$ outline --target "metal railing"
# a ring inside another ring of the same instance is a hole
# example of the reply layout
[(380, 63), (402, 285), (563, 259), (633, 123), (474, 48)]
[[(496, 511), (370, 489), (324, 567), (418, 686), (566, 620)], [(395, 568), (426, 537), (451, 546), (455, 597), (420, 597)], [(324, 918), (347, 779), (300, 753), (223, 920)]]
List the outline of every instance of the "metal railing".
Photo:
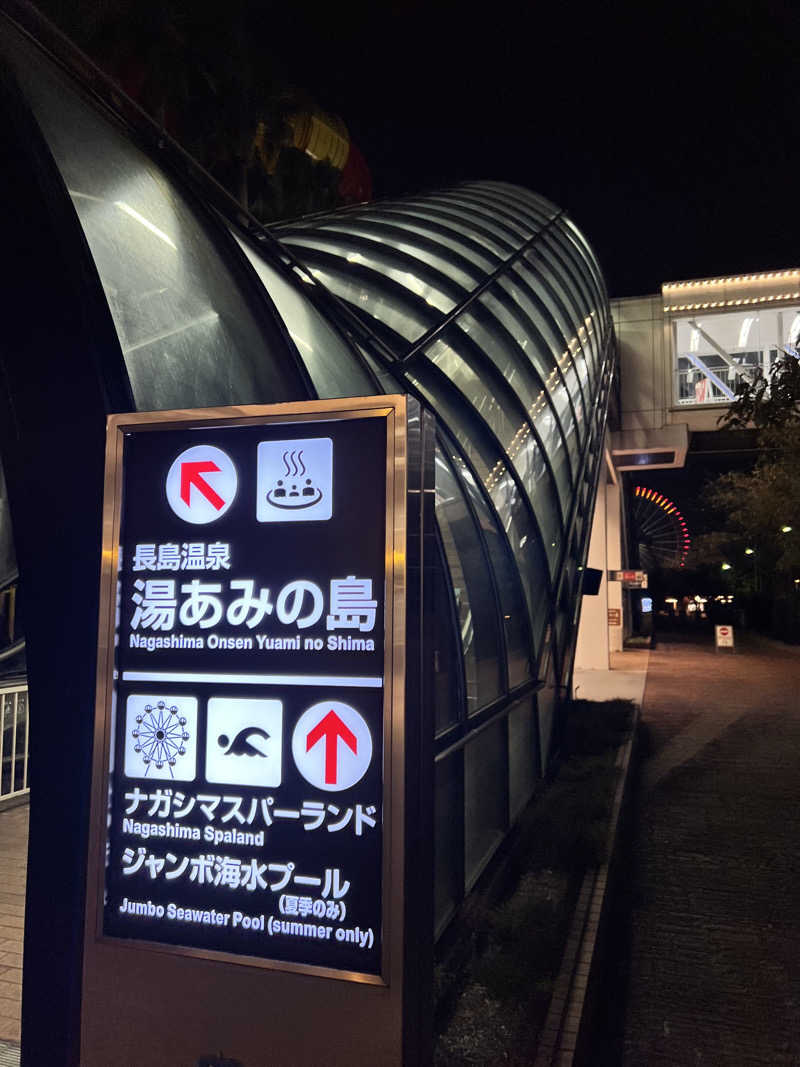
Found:
[(28, 688), (25, 682), (6, 686), (0, 685), (0, 802), (13, 797), (18, 797), (28, 793), (28, 763), (29, 741)]

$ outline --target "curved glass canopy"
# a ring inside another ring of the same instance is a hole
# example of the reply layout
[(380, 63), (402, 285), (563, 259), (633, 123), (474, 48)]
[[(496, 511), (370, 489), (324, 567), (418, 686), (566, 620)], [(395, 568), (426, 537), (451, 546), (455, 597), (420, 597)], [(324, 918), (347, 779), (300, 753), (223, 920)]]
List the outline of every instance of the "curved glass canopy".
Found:
[[(107, 309), (111, 344), (104, 357), (139, 410), (251, 403), (400, 391), (412, 393), (433, 409), (439, 426), (434, 478), (438, 554), (429, 571), (435, 605), (431, 726), (436, 736), (437, 913), (439, 928), (483, 869), (549, 761), (553, 730), (553, 689), (568, 682), (579, 613), (580, 591), (615, 355), (611, 317), (602, 274), (586, 239), (561, 209), (528, 189), (500, 182), (465, 183), (441, 192), (358, 206), (277, 226), (243, 228), (237, 205), (223, 212), (218, 195), (188, 182), (145, 120), (134, 129), (115, 111), (113, 92), (103, 102), (32, 43), (0, 18), (0, 47), (46, 148), (73, 229), (63, 237), (75, 256), (88, 256)], [(15, 569), (4, 496), (0, 485), (0, 562), (11, 577)]]
[[(570, 552), (570, 538), (589, 447), (597, 432), (589, 417), (610, 364), (611, 323), (606, 292), (597, 262), (574, 224), (554, 204), (527, 190), (501, 182), (467, 183), (439, 193), (360, 206), (279, 226), (275, 231), (281, 242), (376, 341), (382, 375), (425, 398), (448, 428), (460, 453), (458, 464), (467, 464), (487, 515), (504, 533), (527, 608), (526, 625), (537, 656), (547, 626), (554, 592), (560, 588)], [(511, 688), (523, 678), (518, 664), (508, 664)]]

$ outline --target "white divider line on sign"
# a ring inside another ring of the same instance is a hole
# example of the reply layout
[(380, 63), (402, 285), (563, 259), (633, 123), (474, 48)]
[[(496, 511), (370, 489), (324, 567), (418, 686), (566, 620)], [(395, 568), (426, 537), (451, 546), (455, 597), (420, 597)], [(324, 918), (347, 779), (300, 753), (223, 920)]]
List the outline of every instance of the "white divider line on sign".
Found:
[(317, 676), (266, 674), (204, 673), (184, 672), (162, 672), (124, 671), (121, 678), (125, 681), (230, 684), (254, 685), (309, 686), (370, 688), (381, 688), (383, 684), (383, 677), (335, 676)]

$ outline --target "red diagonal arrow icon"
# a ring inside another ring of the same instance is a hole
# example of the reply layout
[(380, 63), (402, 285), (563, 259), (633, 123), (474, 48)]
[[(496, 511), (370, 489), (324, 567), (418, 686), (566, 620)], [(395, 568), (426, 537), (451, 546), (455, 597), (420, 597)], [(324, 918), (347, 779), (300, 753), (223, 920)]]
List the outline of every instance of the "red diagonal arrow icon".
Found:
[(202, 476), (203, 473), (217, 472), (221, 470), (214, 461), (185, 462), (181, 463), (180, 494), (181, 498), (186, 505), (190, 506), (192, 484), (203, 494), (216, 510), (220, 510), (225, 505), (225, 501), (208, 483)]
[(357, 752), (357, 738), (334, 711), (330, 710), (320, 721), (315, 728), (308, 733), (306, 743), (306, 752), (310, 750), (321, 739), (325, 738), (325, 783), (335, 785), (337, 781), (338, 759), (338, 738), (340, 737), (355, 755)]

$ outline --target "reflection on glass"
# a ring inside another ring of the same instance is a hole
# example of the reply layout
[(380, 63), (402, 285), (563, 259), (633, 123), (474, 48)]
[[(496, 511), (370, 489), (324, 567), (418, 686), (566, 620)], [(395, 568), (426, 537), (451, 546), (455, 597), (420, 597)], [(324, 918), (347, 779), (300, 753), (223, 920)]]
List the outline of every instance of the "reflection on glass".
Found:
[(508, 258), (510, 248), (505, 237), (499, 234), (476, 213), (471, 210), (465, 210), (445, 195), (434, 197), (416, 198), (408, 202), (413, 211), (419, 211), (420, 217), (432, 216), (443, 224), (451, 226), (466, 234), (499, 260)]
[(335, 295), (349, 304), (365, 319), (372, 318), (386, 326), (405, 341), (412, 342), (422, 336), (433, 324), (433, 319), (426, 314), (419, 305), (404, 297), (402, 290), (389, 294), (384, 292), (376, 285), (362, 283), (357, 277), (334, 268), (315, 266), (312, 260), (307, 260), (309, 267), (315, 278)]
[(439, 197), (433, 197), (434, 202), (439, 203), (449, 211), (453, 212), (456, 217), (460, 216), (477, 231), (487, 235), (493, 243), (489, 246), (504, 259), (517, 250), (519, 246), (518, 236), (511, 230), (503, 225), (494, 214), (489, 214), (485, 207), (455, 193), (449, 193)]
[(408, 373), (409, 380), (441, 416), (475, 469), (497, 512), (510, 546), (520, 575), (528, 609), (533, 647), (537, 648), (544, 625), (547, 609), (548, 588), (547, 570), (537, 533), (519, 494), (516, 483), (500, 458), (492, 459), (487, 449), (486, 458), (481, 448), (487, 448), (486, 443), (478, 439), (464, 413), (453, 403), (439, 382), (424, 382)]
[(348, 346), (299, 289), (290, 282), (258, 252), (237, 237), (237, 241), (256, 271), (285, 323), (289, 333), (295, 343), (320, 398), (368, 395), (374, 391), (371, 381)]
[(551, 662), (549, 667), (546, 686), (536, 694), (537, 714), (539, 729), (539, 747), (542, 773), (544, 773), (548, 765), (552, 738), (557, 695)]
[(578, 336), (583, 346), (596, 377), (599, 369), (600, 361), (600, 339), (594, 325), (596, 310), (589, 286), (584, 264), (576, 264), (571, 254), (571, 249), (564, 243), (559, 233), (556, 231), (545, 236), (542, 242), (543, 253), (550, 256), (554, 270), (559, 272), (562, 283), (562, 288), (569, 301), (568, 308), (573, 312), (573, 321), (577, 328)]
[(540, 449), (528, 425), (515, 414), (517, 421), (512, 422), (491, 385), (470, 366), (449, 343), (440, 338), (424, 354), (444, 374), (472, 405), (487, 425), (491, 428), (518, 475), (535, 513), (541, 530), (550, 567), (554, 569), (559, 555), (561, 535), (560, 507), (554, 485)]
[(435, 466), (436, 515), (454, 592), (465, 665), (467, 708), (469, 713), (479, 710), (501, 694), (500, 646), (495, 609), (495, 601), (478, 535), (458, 484), (442, 451), (437, 446)]
[(512, 235), (514, 244), (517, 248), (541, 229), (539, 222), (528, 218), (524, 218), (520, 213), (510, 210), (508, 205), (491, 196), (481, 193), (470, 193), (468, 186), (460, 186), (457, 191), (458, 197), (464, 201), (473, 204), (476, 210), (480, 211), (482, 215), (488, 215)]
[[(500, 279), (486, 295), (487, 305), (499, 316), (499, 308), (503, 309), (510, 330), (533, 367), (551, 399), (568, 449), (572, 471), (577, 470), (579, 446), (575, 416), (561, 366), (570, 364), (568, 354), (560, 352), (555, 333), (517, 275), (510, 275)], [(515, 328), (512, 324), (518, 320), (520, 324)], [(575, 375), (574, 379), (577, 390), (577, 379)]]
[[(441, 289), (425, 280), (413, 269), (401, 269), (390, 264), (389, 258), (376, 242), (374, 248), (363, 247), (347, 253), (347, 262), (364, 267), (414, 295), (431, 307), (444, 314), (456, 307), (453, 298)], [(285, 239), (286, 243), (294, 248), (307, 248), (341, 254), (342, 243), (327, 235), (322, 231), (318, 231), (312, 236), (305, 236), (302, 232), (289, 234)]]
[(512, 819), (523, 809), (533, 793), (539, 774), (539, 760), (537, 722), (533, 699), (529, 697), (515, 706), (509, 714), (508, 722), (509, 738), (509, 791), (510, 813)]
[(502, 719), (477, 734), (466, 746), (464, 752), (465, 867), (466, 888), (471, 888), (502, 839), (507, 825), (507, 810), (506, 787), (507, 780), (506, 721)]
[(562, 334), (536, 290), (536, 277), (529, 269), (515, 267), (507, 276), (500, 279), (498, 283), (517, 299), (546, 342), (553, 363), (546, 373), (545, 383), (548, 388), (558, 380), (559, 376), (563, 378), (571, 400), (577, 422), (576, 431), (579, 439), (583, 441), (585, 416), (583, 392), (579, 382), (572, 358)]
[(37, 52), (19, 40), (8, 53), (71, 196), (99, 274), (117, 330), (137, 407), (144, 410), (286, 400), (298, 396), (302, 386), (276, 330), (269, 344), (223, 260), (197, 216), (163, 171), (110, 123), (81, 99), (65, 78), (45, 64)]
[(464, 227), (458, 228), (448, 219), (430, 209), (424, 211), (421, 207), (409, 208), (405, 203), (391, 203), (382, 207), (380, 217), (436, 244), (455, 253), (475, 266), (484, 274), (492, 272), (499, 264), (498, 257), (492, 256), (486, 248), (471, 237), (469, 233)]
[(434, 896), (435, 930), (438, 934), (454, 911), (463, 894), (463, 847), (462, 843), (463, 825), (463, 753), (458, 751), (445, 759), (437, 761), (435, 765), (434, 832)]
[(562, 333), (574, 363), (586, 396), (594, 376), (594, 368), (587, 357), (584, 345), (585, 330), (582, 323), (574, 320), (578, 317), (570, 308), (568, 299), (557, 272), (549, 261), (550, 257), (546, 249), (535, 246), (533, 250), (524, 257), (538, 279), (538, 291)]
[(463, 718), (462, 671), (462, 658), (455, 629), (452, 622), (452, 610), (451, 603), (454, 593), (441, 546), (437, 546), (430, 575), (433, 596), (432, 639), (432, 655), (434, 674), (434, 729), (437, 737)]
[(503, 306), (491, 293), (484, 293), (480, 299), (476, 314), (465, 312), (458, 318), (458, 326), (467, 328), (471, 338), (479, 344), (522, 402), (527, 416), (537, 433), (554, 473), (563, 515), (568, 510), (571, 485), (571, 473), (568, 455), (546, 391), (524, 354), (530, 340)]
[(342, 235), (342, 239), (337, 239), (336, 247), (351, 247), (347, 242), (348, 237), (364, 238), (361, 243), (366, 260), (372, 262), (372, 249), (379, 261), (382, 255), (399, 253), (419, 261), (423, 267), (439, 273), (468, 293), (483, 279), (479, 272), (470, 273), (461, 267), (450, 257), (444, 257), (430, 247), (431, 242), (430, 235), (426, 243), (414, 242), (411, 232), (403, 234), (401, 228), (383, 223), (380, 216), (368, 219), (355, 219), (350, 215), (345, 219), (326, 222), (321, 232)]
[(524, 596), (520, 584), (519, 575), (509, 554), (508, 545), (469, 468), (453, 447), (448, 452), (466, 490), (477, 516), (487, 547), (497, 585), (504, 625), (508, 663), (509, 686), (513, 688), (530, 678), (532, 670), (531, 661), (532, 649), (530, 645)]

